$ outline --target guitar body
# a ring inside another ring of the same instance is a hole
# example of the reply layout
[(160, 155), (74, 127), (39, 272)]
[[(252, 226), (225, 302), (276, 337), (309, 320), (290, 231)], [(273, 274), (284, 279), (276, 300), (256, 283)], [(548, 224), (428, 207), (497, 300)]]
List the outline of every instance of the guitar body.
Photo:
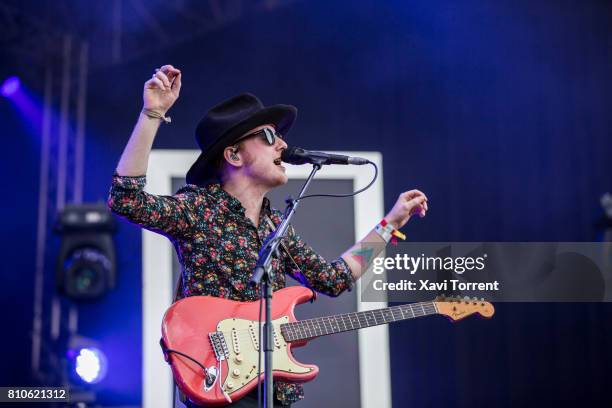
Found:
[[(164, 354), (172, 369), (175, 380), (180, 390), (194, 403), (206, 406), (222, 406), (238, 400), (257, 387), (257, 377), (263, 378), (263, 353), (258, 373), (258, 351), (260, 346), (258, 317), (260, 306), (259, 301), (251, 302), (240, 302), (208, 296), (192, 296), (178, 301), (169, 308), (164, 317), (162, 327), (162, 341), (165, 349), (170, 349)], [(313, 299), (314, 294), (309, 288), (295, 286), (275, 291), (272, 305), (272, 317), (274, 329), (273, 375), (275, 380), (282, 380), (288, 382), (305, 382), (314, 379), (318, 373), (318, 366), (303, 364), (295, 360), (291, 351), (292, 347), (305, 345), (307, 341), (287, 343), (281, 333), (279, 325), (295, 321), (294, 310), (295, 304), (300, 304)], [(198, 364), (172, 350), (185, 354), (201, 363), (207, 370), (208, 376)], [(262, 309), (262, 316), (266, 312)]]
[[(171, 366), (175, 381), (182, 392), (194, 403), (205, 406), (222, 406), (238, 400), (256, 388), (258, 379), (264, 377), (263, 354), (260, 367), (258, 361), (260, 344), (259, 319), (260, 301), (240, 302), (209, 296), (193, 296), (178, 301), (167, 310), (162, 323), (162, 346), (166, 360)], [(273, 340), (273, 379), (289, 382), (306, 382), (315, 378), (319, 370), (317, 366), (301, 363), (295, 360), (291, 352), (292, 348), (305, 345), (308, 340), (321, 336), (435, 314), (445, 315), (454, 322), (475, 313), (488, 318), (494, 314), (494, 307), (483, 299), (455, 298), (440, 297), (433, 301), (401, 305), (380, 309), (349, 313), (306, 320), (299, 322), (294, 317), (294, 306), (314, 299), (314, 292), (302, 286), (295, 286), (275, 291), (272, 304)], [(265, 318), (263, 309), (261, 319)]]

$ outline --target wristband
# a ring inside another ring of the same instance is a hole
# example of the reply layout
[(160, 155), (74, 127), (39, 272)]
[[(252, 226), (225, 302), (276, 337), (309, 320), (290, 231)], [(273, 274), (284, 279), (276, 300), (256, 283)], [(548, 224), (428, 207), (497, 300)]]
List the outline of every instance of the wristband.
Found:
[(375, 230), (383, 240), (387, 243), (391, 241), (396, 244), (397, 238), (404, 240), (406, 239), (406, 236), (398, 230), (394, 229), (392, 225), (391, 225), (383, 218), (380, 223), (376, 225)]
[(171, 117), (167, 117), (155, 111), (147, 109), (143, 109), (142, 112), (144, 114), (149, 118), (158, 119), (162, 121), (167, 124), (171, 124)]

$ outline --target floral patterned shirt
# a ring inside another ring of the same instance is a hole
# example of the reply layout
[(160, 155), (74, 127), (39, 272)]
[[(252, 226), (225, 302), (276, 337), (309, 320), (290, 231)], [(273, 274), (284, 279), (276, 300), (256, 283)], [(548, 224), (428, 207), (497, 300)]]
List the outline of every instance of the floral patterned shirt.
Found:
[[(259, 299), (259, 288), (249, 286), (249, 280), (258, 258), (259, 249), (271, 231), (266, 215), (276, 225), (280, 224), (282, 213), (271, 208), (268, 200), (264, 198), (258, 227), (245, 215), (245, 210), (240, 201), (223, 190), (219, 184), (211, 184), (205, 187), (186, 185), (173, 196), (157, 196), (145, 192), (146, 176), (129, 177), (114, 175), (108, 202), (113, 212), (147, 229), (167, 236), (174, 244), (182, 270), (183, 282), (182, 297), (197, 295), (210, 295), (240, 301), (253, 301)], [(346, 289), (351, 289), (353, 282), (349, 267), (341, 257), (328, 262), (302, 241), (291, 226), (283, 243), (292, 257), (281, 250), (281, 259), (272, 259), (273, 290), (285, 288), (285, 273), (318, 292), (333, 296), (337, 296)], [(286, 405), (303, 398), (303, 389), (300, 385), (277, 382), (275, 386), (276, 398)]]

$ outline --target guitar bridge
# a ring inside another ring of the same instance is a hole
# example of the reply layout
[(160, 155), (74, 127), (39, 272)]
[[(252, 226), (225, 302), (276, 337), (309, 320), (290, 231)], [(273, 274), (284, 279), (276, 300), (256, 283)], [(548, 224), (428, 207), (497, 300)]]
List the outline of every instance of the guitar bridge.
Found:
[(209, 337), (213, 350), (218, 361), (221, 361), (229, 358), (229, 350), (226, 343), (224, 336), (222, 332), (218, 331), (219, 332), (213, 332), (209, 333)]

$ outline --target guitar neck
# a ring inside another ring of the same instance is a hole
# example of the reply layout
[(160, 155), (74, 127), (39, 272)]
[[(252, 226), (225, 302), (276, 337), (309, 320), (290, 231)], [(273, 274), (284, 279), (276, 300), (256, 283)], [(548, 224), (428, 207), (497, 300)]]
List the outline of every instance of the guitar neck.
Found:
[(312, 338), (379, 325), (425, 316), (439, 313), (433, 301), (401, 305), (380, 309), (336, 315), (304, 320), (290, 323), (281, 324), (281, 332), (286, 341), (289, 342), (312, 339)]

